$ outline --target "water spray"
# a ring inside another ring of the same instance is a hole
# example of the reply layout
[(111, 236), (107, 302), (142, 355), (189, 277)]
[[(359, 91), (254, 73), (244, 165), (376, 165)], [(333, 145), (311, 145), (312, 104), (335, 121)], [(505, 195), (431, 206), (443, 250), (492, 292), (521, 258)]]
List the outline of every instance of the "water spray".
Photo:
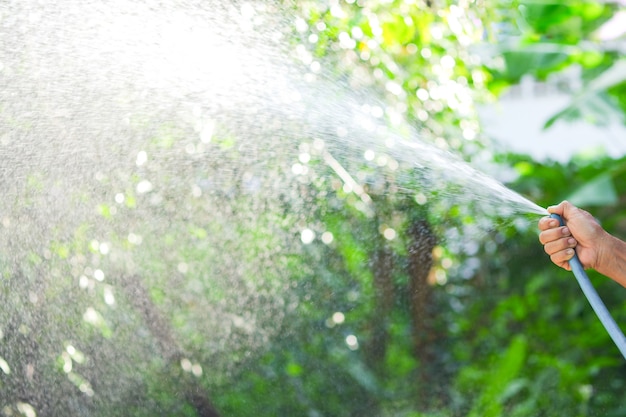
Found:
[[(589, 279), (575, 251), (573, 258), (569, 260), (569, 264), (583, 292), (596, 314), (614, 342), (626, 360), (626, 338), (601, 299)], [(550, 217), (558, 220), (561, 226), (565, 225), (562, 217), (557, 214), (551, 214)]]

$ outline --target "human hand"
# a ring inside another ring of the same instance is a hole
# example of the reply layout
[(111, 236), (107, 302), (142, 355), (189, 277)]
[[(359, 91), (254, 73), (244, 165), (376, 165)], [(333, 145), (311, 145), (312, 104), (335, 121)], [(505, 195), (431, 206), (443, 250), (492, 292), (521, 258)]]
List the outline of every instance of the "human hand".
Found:
[(584, 268), (598, 269), (608, 234), (597, 222), (592, 215), (568, 202), (564, 201), (558, 205), (549, 207), (547, 211), (560, 215), (567, 226), (560, 226), (558, 220), (548, 217), (542, 218), (539, 222), (540, 235), (539, 240), (544, 246), (545, 252), (550, 255), (552, 262), (566, 270), (570, 270), (569, 261), (576, 253)]

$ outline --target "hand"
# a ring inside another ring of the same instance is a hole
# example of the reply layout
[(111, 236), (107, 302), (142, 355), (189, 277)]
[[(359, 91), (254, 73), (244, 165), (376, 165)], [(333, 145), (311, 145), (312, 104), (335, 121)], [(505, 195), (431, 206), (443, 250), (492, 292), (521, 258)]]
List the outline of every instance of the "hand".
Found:
[(568, 261), (574, 256), (575, 250), (584, 268), (598, 269), (603, 253), (608, 234), (597, 222), (592, 215), (566, 201), (565, 201), (556, 206), (549, 207), (548, 212), (559, 214), (567, 226), (560, 226), (558, 220), (548, 217), (542, 218), (539, 222), (540, 235), (539, 240), (544, 246), (545, 252), (549, 254), (552, 261), (557, 265), (567, 270), (571, 270)]

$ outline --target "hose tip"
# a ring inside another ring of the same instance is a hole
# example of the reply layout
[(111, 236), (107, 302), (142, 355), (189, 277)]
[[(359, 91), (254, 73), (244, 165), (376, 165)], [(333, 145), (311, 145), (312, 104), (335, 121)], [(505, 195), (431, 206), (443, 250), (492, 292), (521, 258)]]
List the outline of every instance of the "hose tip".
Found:
[(548, 215), (550, 216), (550, 217), (555, 219), (559, 221), (560, 226), (564, 226), (565, 225), (563, 220), (561, 216), (555, 213), (552, 213)]

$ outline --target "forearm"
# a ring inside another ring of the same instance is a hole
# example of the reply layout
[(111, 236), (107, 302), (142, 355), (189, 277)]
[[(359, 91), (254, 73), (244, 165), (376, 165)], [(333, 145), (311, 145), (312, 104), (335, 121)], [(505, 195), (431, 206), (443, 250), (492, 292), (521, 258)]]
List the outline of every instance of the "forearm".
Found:
[(600, 273), (614, 280), (626, 288), (626, 242), (610, 235), (606, 240), (600, 255), (601, 259), (596, 270)]

